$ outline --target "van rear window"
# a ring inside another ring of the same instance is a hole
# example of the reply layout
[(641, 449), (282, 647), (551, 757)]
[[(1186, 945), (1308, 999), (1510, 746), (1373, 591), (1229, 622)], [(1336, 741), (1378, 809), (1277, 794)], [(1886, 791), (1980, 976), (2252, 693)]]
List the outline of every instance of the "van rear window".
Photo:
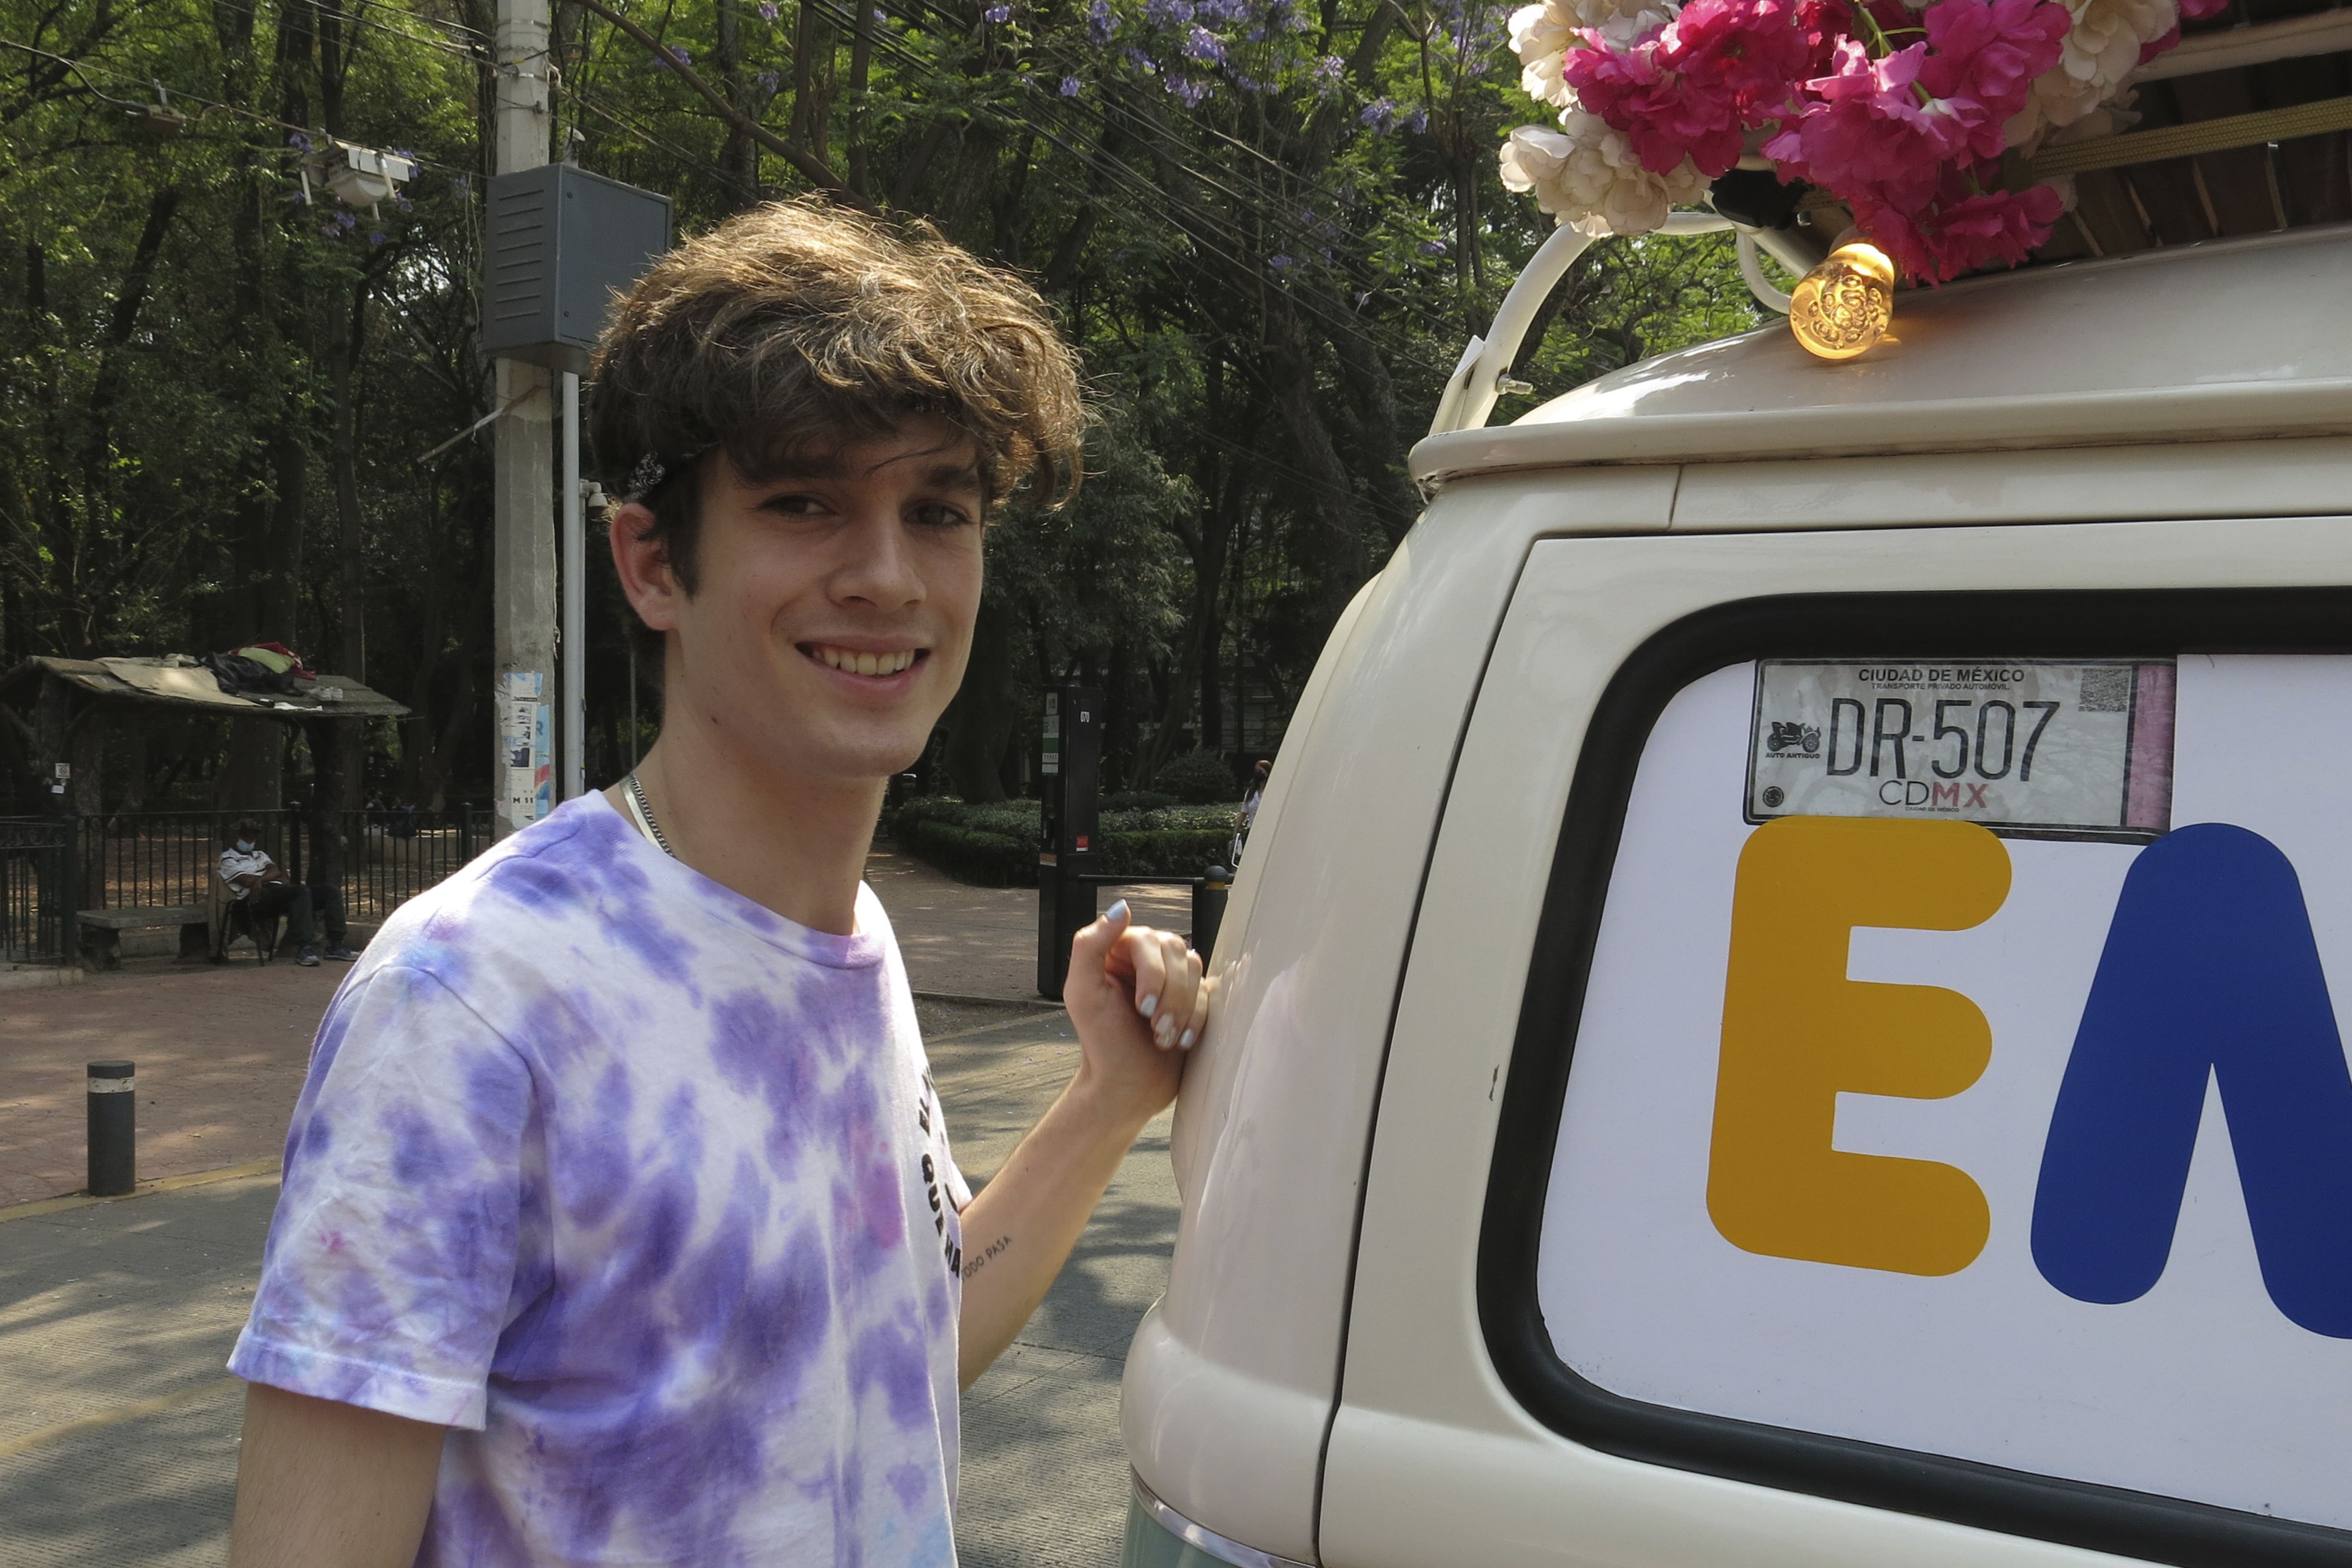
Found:
[[(1639, 1456), (2175, 1563), (2352, 1560), (2352, 1076), (2337, 1017), (2352, 984), (2352, 653), (2320, 646), (2193, 652), (2194, 616), (2124, 615), (2134, 640), (2100, 649), (2045, 634), (2010, 601), (2010, 643), (1923, 641), (1924, 621), (1848, 612), (1845, 647), (1772, 645), (1662, 681), (1664, 664), (1621, 676), (1614, 723), (1639, 746), (1607, 760), (1607, 705), (1579, 779), (1539, 959), (1507, 1110), (1541, 1157), (1499, 1158), (1486, 1254), (1489, 1330), (1510, 1341), (1514, 1303), (1548, 1369), (1513, 1379), (1522, 1396), (1575, 1437)], [(1540, 1209), (1496, 1234), (1510, 1193)]]

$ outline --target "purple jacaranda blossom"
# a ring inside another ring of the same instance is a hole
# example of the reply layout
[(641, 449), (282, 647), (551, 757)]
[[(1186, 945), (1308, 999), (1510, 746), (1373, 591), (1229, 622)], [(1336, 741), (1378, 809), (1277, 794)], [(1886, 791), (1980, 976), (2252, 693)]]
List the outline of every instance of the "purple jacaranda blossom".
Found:
[(1059, 95), (1066, 98), (1074, 98), (1079, 95), (1081, 89), (1081, 84), (1078, 78), (1073, 76), (1064, 76), (1059, 84)]
[(1088, 13), (1088, 31), (1090, 41), (1097, 45), (1108, 44), (1116, 37), (1118, 23), (1108, 0), (1092, 0)]
[(775, 0), (761, 0), (756, 8), (762, 19), (772, 22), (780, 18), (780, 6)]
[(1448, 247), (1444, 241), (1433, 239), (1421, 242), (1418, 248), (1422, 255), (1431, 256), (1441, 256), (1446, 255)]
[(763, 90), (772, 93), (778, 89), (781, 79), (779, 72), (772, 70), (765, 70), (757, 74), (755, 79)]
[(1366, 105), (1359, 114), (1359, 122), (1379, 132), (1385, 133), (1394, 129), (1398, 118), (1397, 106), (1384, 95)]
[(1316, 64), (1313, 74), (1318, 94), (1326, 96), (1337, 89), (1345, 69), (1345, 62), (1338, 56), (1325, 56)]
[(1195, 108), (1213, 93), (1213, 88), (1211, 83), (1182, 76), (1170, 76), (1165, 80), (1166, 89), (1188, 108)]
[(396, 206), (403, 212), (414, 212), (414, 202), (405, 194), (396, 193), (394, 199)]
[(1123, 57), (1139, 71), (1146, 75), (1157, 74), (1160, 68), (1157, 63), (1139, 48), (1130, 46), (1123, 49)]
[(313, 149), (313, 142), (308, 135), (299, 131), (289, 131), (287, 139), (289, 145), (299, 151), (307, 152)]
[(1163, 25), (1191, 21), (1194, 9), (1190, 0), (1147, 0), (1146, 12), (1147, 21), (1158, 25)]
[(1208, 64), (1221, 63), (1225, 57), (1225, 47), (1223, 41), (1206, 28), (1195, 24), (1190, 27), (1181, 49), (1187, 57)]
[(1419, 134), (1426, 131), (1428, 116), (1425, 109), (1417, 108), (1402, 121), (1405, 128), (1412, 133)]
[(384, 243), (388, 237), (387, 234), (381, 230), (372, 230), (367, 236), (370, 246), (379, 246)]
[(1008, 22), (1013, 15), (1009, 5), (998, 5), (988, 7), (983, 13), (983, 19), (991, 24), (999, 25)]
[(356, 227), (356, 216), (351, 213), (339, 211), (334, 215), (333, 220), (338, 226), (347, 231)]
[(1270, 270), (1278, 276), (1285, 274), (1295, 263), (1294, 258), (1286, 254), (1277, 254), (1268, 258), (1267, 266)]
[(451, 183), (452, 189), (461, 196), (470, 193), (470, 176), (462, 173), (453, 177)]

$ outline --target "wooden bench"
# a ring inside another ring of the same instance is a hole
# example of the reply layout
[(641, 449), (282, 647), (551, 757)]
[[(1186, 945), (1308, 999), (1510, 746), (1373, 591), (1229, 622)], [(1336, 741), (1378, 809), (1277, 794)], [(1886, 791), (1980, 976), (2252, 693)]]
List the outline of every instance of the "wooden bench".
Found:
[(177, 926), (180, 932), (179, 960), (196, 961), (211, 956), (210, 908), (204, 904), (166, 906), (149, 906), (83, 910), (79, 913), (83, 960), (93, 968), (110, 970), (121, 967), (120, 940), (121, 932)]

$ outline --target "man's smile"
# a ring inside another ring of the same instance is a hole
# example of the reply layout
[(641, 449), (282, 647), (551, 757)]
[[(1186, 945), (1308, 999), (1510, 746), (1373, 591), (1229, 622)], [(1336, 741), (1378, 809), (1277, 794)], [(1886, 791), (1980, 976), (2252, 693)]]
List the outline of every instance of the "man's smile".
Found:
[(929, 655), (929, 649), (912, 647), (875, 650), (858, 650), (827, 643), (809, 643), (798, 644), (800, 651), (810, 659), (845, 674), (874, 678), (887, 678), (898, 674)]

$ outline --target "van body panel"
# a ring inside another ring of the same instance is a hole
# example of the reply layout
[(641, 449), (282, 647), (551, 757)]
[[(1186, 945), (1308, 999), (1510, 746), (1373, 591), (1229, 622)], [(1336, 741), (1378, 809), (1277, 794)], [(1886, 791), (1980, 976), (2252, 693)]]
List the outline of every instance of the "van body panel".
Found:
[(1505, 1437), (1349, 1406), (1337, 1416), (1324, 1502), (1323, 1563), (1350, 1568), (1428, 1568), (1474, 1563), (1486, 1568), (2116, 1568), (2128, 1560), (1633, 1461), (1533, 1434)]
[(1811, 357), (1780, 324), (1643, 361), (1579, 387), (1499, 429), (1471, 429), (1425, 438), (1412, 450), (1410, 470), (1424, 485), (1496, 468), (2112, 444), (2352, 433), (2352, 225), (2337, 225), (2215, 245), (2189, 245), (2108, 259), (2038, 267), (1898, 295), (1892, 338), (1862, 359), (1832, 365)]
[[(1465, 717), (1528, 541), (1547, 532), (1662, 532), (1669, 518), (1675, 475), (1668, 468), (1561, 474), (1491, 500), (1475, 485), (1431, 507), (1327, 649), (1312, 716), (1290, 730), (1268, 791), (1281, 831), (1261, 833), (1244, 863), (1212, 967), (1221, 987), (1210, 1031), (1188, 1069), (1172, 1139), (1183, 1203), (1170, 1289), (1129, 1357), (1127, 1384), (1131, 1409), (1149, 1387), (1173, 1404), (1128, 1426), (1137, 1473), (1172, 1509), (1223, 1536), (1284, 1557), (1311, 1558), (1316, 1463), (1338, 1375), (1366, 1143), (1406, 941)], [(1247, 1400), (1267, 1413), (1318, 1409), (1311, 1445), (1236, 1444), (1224, 1394), (1210, 1401), (1199, 1367), (1213, 1365), (1226, 1391), (1261, 1383)]]
[[(1643, 642), (1686, 615), (1742, 600), (1792, 594), (2332, 586), (2352, 579), (2352, 518), (2330, 517), (1633, 538), (1546, 539), (1531, 548), (1477, 691), (1422, 894), (1380, 1094), (1348, 1329), (1341, 1407), (1328, 1444), (1320, 1541), (1330, 1568), (1463, 1560), (1468, 1540), (1481, 1561), (1501, 1564), (1637, 1563), (1688, 1568), (1725, 1562), (2053, 1563), (2105, 1561), (2095, 1552), (1601, 1455), (1538, 1422), (1507, 1385), (1489, 1351), (1476, 1288), (1499, 1113), (1568, 797), (1596, 704), (1614, 674)], [(1361, 911), (1343, 904), (1328, 919), (1351, 925)], [(1707, 950), (1693, 961), (1719, 967), (1724, 954)]]
[(1330, 1386), (1302, 1388), (1286, 1380), (1248, 1375), (1204, 1355), (1169, 1331), (1161, 1306), (1154, 1306), (1139, 1326), (1126, 1364), (1120, 1408), (1122, 1439), (1131, 1465), (1157, 1494), (1160, 1476), (1195, 1499), (1207, 1521), (1171, 1500), (1177, 1511), (1228, 1538), (1284, 1559), (1312, 1562), (1312, 1523), (1318, 1462), (1332, 1409)]
[(1964, 453), (1916, 456), (1696, 465), (1684, 469), (1671, 526), (1677, 533), (2093, 521), (2122, 517), (2153, 519), (2313, 515), (2338, 512), (2347, 505), (2347, 475), (2352, 475), (2352, 439), (2331, 437), (2053, 451)]

